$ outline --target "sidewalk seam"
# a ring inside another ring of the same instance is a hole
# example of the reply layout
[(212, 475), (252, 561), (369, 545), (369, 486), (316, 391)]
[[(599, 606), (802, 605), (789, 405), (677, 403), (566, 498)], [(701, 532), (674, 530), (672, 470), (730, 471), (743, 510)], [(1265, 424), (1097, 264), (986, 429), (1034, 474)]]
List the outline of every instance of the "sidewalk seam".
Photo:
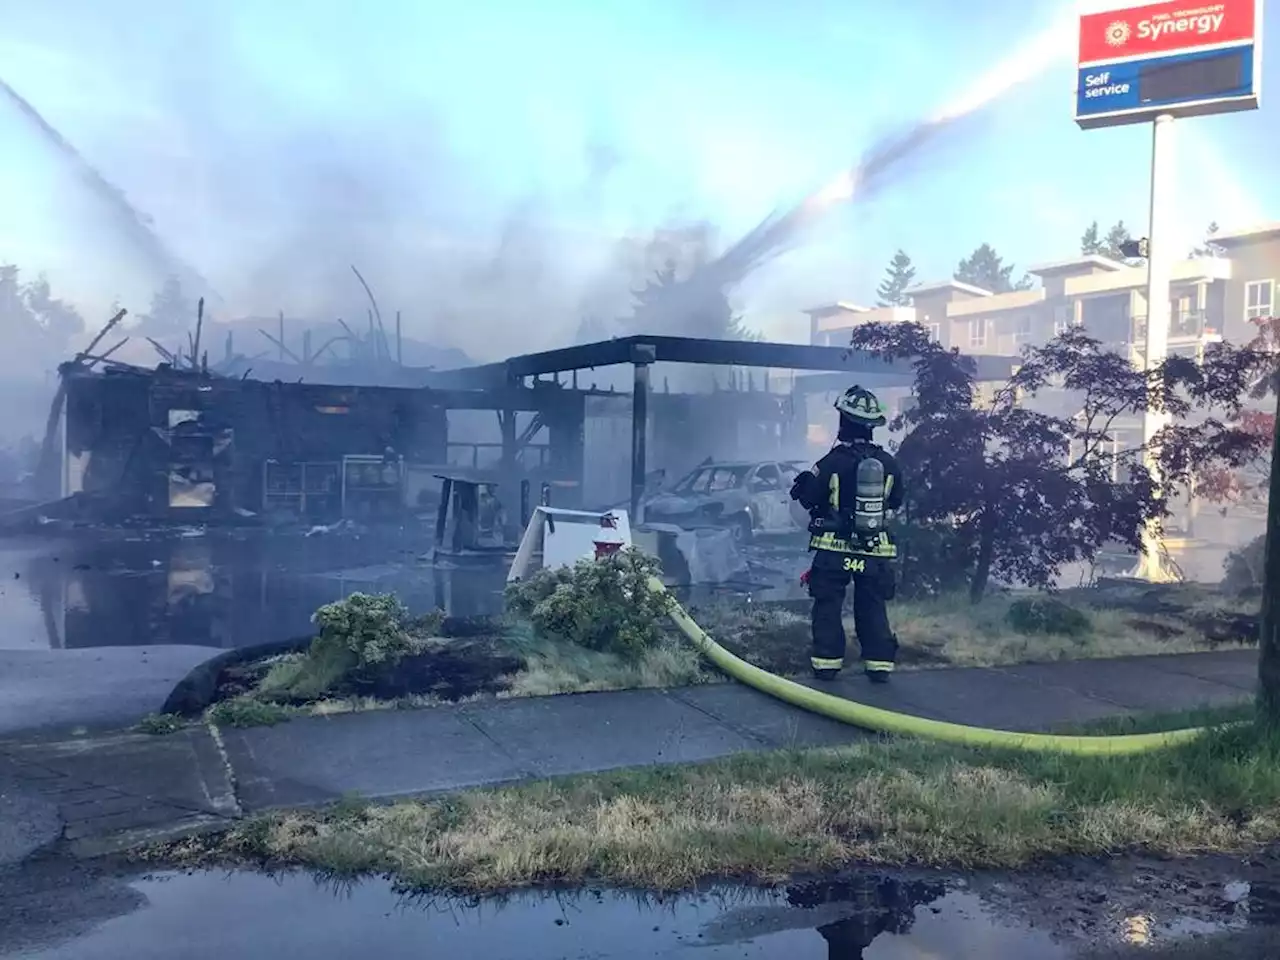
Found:
[(758, 743), (768, 749), (778, 749), (779, 745), (767, 737), (728, 721), (696, 703), (681, 697), (675, 688), (660, 690), (665, 697), (676, 703), (694, 710), (733, 733)]
[(542, 779), (545, 775), (530, 767), (515, 756), (495, 737), (478, 722), (465, 707), (459, 707), (455, 715), (461, 718), (497, 749), (501, 755), (511, 762), (520, 773), (520, 781)]
[(244, 817), (244, 809), (241, 801), (239, 780), (219, 728), (211, 721), (206, 721), (205, 725), (209, 732), (222, 764), (231, 793), (235, 817)]

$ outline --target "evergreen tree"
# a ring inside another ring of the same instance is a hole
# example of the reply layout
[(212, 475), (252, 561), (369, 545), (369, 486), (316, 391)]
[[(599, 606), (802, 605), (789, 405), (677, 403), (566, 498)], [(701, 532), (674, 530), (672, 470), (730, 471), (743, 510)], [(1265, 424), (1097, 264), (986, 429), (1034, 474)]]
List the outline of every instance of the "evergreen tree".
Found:
[(15, 373), (29, 375), (36, 371), (49, 372), (68, 357), (72, 338), (84, 331), (84, 321), (73, 307), (53, 296), (47, 278), (43, 275), (25, 284), (21, 282), (19, 268), (11, 264), (0, 265), (0, 330), (6, 332), (8, 351), (0, 357), (0, 376)]
[(1082, 236), (1080, 243), (1081, 256), (1100, 255), (1103, 249), (1103, 243), (1100, 237), (1098, 221), (1093, 220)]
[(1004, 263), (1002, 258), (990, 244), (984, 243), (967, 258), (961, 260), (956, 269), (954, 277), (957, 281), (973, 285), (993, 293), (1002, 293), (1030, 288), (1032, 284), (1031, 278), (1025, 274), (1017, 283), (1011, 280), (1014, 265)]
[(1222, 248), (1214, 243), (1214, 238), (1220, 228), (1215, 220), (1208, 225), (1203, 243), (1192, 250), (1189, 256), (1203, 258), (1222, 256)]
[(175, 276), (170, 276), (154, 294), (148, 312), (140, 317), (139, 330), (146, 335), (157, 337), (165, 337), (183, 333), (195, 323), (196, 307), (184, 294), (179, 279)]
[(910, 298), (904, 293), (912, 284), (916, 275), (916, 271), (910, 258), (903, 250), (899, 249), (894, 256), (886, 270), (886, 275), (877, 289), (877, 305), (881, 307), (908, 305)]
[(735, 313), (724, 289), (696, 275), (682, 278), (677, 261), (669, 260), (634, 293), (633, 314), (627, 325), (636, 331), (729, 340), (759, 339), (743, 324), (741, 316)]
[(1142, 262), (1140, 258), (1127, 258), (1121, 250), (1121, 245), (1134, 239), (1122, 219), (1111, 227), (1104, 238), (1101, 255), (1111, 259), (1131, 265), (1138, 265)]
[(85, 322), (79, 313), (70, 305), (52, 295), (49, 282), (45, 274), (40, 274), (35, 281), (28, 283), (23, 290), (24, 298), (31, 313), (35, 319), (45, 330), (53, 342), (65, 349), (70, 339), (84, 332)]

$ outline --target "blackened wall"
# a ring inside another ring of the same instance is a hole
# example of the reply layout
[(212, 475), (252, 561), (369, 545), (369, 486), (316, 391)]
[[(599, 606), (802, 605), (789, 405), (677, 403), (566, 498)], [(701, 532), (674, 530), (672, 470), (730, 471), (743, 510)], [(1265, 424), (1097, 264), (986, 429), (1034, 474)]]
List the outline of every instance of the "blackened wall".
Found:
[[(170, 464), (199, 454), (202, 439), (214, 454), (218, 493), (216, 509), (228, 511), (240, 505), (257, 511), (261, 505), (263, 465), (267, 461), (333, 461), (350, 454), (381, 455), (389, 448), (410, 461), (446, 463), (447, 424), (444, 406), (431, 391), (207, 378), (159, 370), (154, 374), (128, 372), (69, 376), (67, 399), (67, 454), (83, 463), (82, 491), (117, 496), (132, 510), (156, 514), (169, 512), (168, 480)], [(196, 419), (171, 427), (171, 411), (194, 411)]]

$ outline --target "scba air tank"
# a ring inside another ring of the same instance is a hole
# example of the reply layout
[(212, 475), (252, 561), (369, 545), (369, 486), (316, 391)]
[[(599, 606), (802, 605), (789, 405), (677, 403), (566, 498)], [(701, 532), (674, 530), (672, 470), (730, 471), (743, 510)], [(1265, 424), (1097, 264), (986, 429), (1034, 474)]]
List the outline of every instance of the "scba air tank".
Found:
[(859, 464), (856, 472), (854, 526), (855, 532), (864, 537), (873, 536), (880, 533), (884, 527), (885, 472), (883, 463), (876, 457), (864, 457)]

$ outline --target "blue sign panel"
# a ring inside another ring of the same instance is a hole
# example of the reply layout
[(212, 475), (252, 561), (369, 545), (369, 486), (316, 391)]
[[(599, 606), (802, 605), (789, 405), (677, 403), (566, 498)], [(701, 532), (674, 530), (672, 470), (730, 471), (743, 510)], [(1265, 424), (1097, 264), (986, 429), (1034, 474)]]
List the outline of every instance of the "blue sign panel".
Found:
[(1076, 118), (1085, 126), (1119, 114), (1131, 114), (1134, 121), (1147, 120), (1157, 113), (1190, 114), (1215, 111), (1215, 106), (1245, 98), (1255, 98), (1255, 45), (1249, 43), (1220, 49), (1080, 68), (1078, 72)]

